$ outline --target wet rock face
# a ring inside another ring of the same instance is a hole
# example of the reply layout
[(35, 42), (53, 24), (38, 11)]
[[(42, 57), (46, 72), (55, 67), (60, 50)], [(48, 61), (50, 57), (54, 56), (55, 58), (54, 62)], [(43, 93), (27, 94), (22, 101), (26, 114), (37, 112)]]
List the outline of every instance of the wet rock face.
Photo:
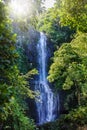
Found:
[[(23, 31), (23, 35), (18, 35), (18, 43), (17, 41), (18, 47), (22, 47), (24, 49), (25, 53), (25, 54), (27, 57), (28, 61), (31, 66), (31, 69), (34, 68), (38, 69), (38, 52), (37, 45), (39, 41), (40, 33), (35, 31), (35, 33), (33, 29), (30, 34), (30, 29), (29, 32), (25, 32), (25, 34)], [(47, 65), (46, 63), (47, 73), (48, 73), (50, 66), (52, 62), (50, 58), (53, 57), (54, 51), (54, 46), (52, 42), (51, 43), (50, 39), (47, 39), (47, 52), (46, 50), (47, 54), (47, 60), (46, 58)], [(28, 106), (29, 108), (28, 115), (36, 121), (39, 119), (37, 119), (38, 117), (36, 107), (35, 101), (33, 100), (27, 99)], [(34, 78), (30, 80), (29, 83), (32, 90), (34, 90), (35, 82), (36, 81), (39, 79), (39, 76), (37, 75), (33, 77)], [(60, 108), (62, 108), (61, 111), (61, 113), (65, 113), (62, 111), (64, 111), (62, 105), (61, 107), (62, 102), (61, 100), (60, 104)], [(51, 85), (52, 87), (50, 88), (54, 89), (53, 85)], [(56, 112), (57, 111), (54, 111), (54, 115)], [(31, 38), (30, 36), (31, 34)]]
[(29, 26), (29, 28), (25, 29), (21, 29), (19, 24), (15, 23), (13, 23), (14, 32), (17, 34), (17, 40), (16, 47), (19, 48), (23, 49), (24, 54), (27, 56), (28, 61), (30, 64), (31, 68), (36, 68), (37, 64), (36, 66), (37, 62), (37, 59), (36, 61), (37, 57), (37, 48), (36, 48), (38, 41), (40, 37), (40, 33), (33, 28), (34, 27)]
[[(40, 35), (40, 33), (38, 32), (34, 32), (35, 35), (33, 36), (33, 40), (26, 44), (23, 44), (23, 48), (25, 49), (25, 53), (27, 56), (29, 62), (32, 66), (33, 68), (37, 68), (38, 70), (38, 59), (37, 61), (38, 57), (37, 59), (38, 55), (38, 52), (37, 45), (39, 41)], [(49, 71), (49, 69), (51, 62), (50, 58), (53, 56), (54, 50), (53, 44), (48, 38), (47, 41), (47, 62), (46, 60), (47, 64), (47, 71)]]
[(37, 42), (40, 36), (40, 33), (39, 32), (35, 30), (33, 26), (29, 25), (26, 23), (21, 23), (15, 22), (15, 19), (13, 23), (12, 22), (13, 28), (13, 32), (17, 34), (17, 43), (20, 43), (20, 41), (22, 45), (24, 43), (27, 44)]
[[(16, 34), (17, 32), (17, 47), (22, 48), (24, 50), (25, 54), (27, 57), (29, 63), (31, 67), (31, 69), (34, 68), (38, 69), (38, 59), (37, 61), (38, 54), (37, 45), (39, 41), (40, 37), (40, 33), (35, 30), (34, 30), (31, 26), (28, 30), (23, 32), (20, 28), (16, 26), (15, 29)], [(46, 60), (47, 64), (46, 69), (47, 67), (47, 73), (48, 73), (50, 66), (52, 62), (50, 59), (52, 57), (53, 57), (54, 50), (54, 46), (52, 42), (51, 43), (50, 39), (47, 38), (47, 58)], [(27, 112), (29, 116), (31, 116), (34, 120), (35, 118), (35, 121), (39, 119), (37, 119), (38, 117), (36, 108), (35, 104), (36, 105), (34, 100), (27, 99), (28, 107), (29, 107), (29, 111)], [(34, 76), (32, 80), (28, 81), (30, 82), (30, 86), (33, 91), (34, 89), (35, 80), (38, 80), (38, 75), (36, 76)], [(60, 105), (61, 107), (61, 104)]]
[(31, 43), (26, 46), (25, 52), (27, 56), (29, 63), (32, 64), (33, 67), (36, 68), (37, 68), (37, 47), (36, 49), (37, 42), (33, 43)]
[[(39, 66), (40, 68), (38, 61), (38, 51), (39, 51), (37, 47), (40, 41), (38, 40), (37, 42), (33, 42), (26, 45), (25, 48), (25, 52), (28, 58), (29, 63), (32, 64), (33, 68), (35, 68), (39, 70)], [(30, 113), (29, 111), (29, 115), (37, 122), (38, 119), (39, 121), (38, 116), (35, 102), (36, 101), (27, 99), (27, 102), (29, 107), (31, 111)], [(50, 64), (50, 59), (53, 55), (53, 44), (49, 41), (51, 40), (47, 39), (47, 50), (46, 51), (47, 55), (47, 59), (46, 60), (47, 64), (46, 69), (47, 67), (47, 72), (48, 72)], [(39, 80), (39, 76), (37, 75), (38, 76), (34, 76), (32, 80), (30, 80), (30, 85), (32, 90), (34, 90), (35, 85), (35, 81), (38, 81)]]

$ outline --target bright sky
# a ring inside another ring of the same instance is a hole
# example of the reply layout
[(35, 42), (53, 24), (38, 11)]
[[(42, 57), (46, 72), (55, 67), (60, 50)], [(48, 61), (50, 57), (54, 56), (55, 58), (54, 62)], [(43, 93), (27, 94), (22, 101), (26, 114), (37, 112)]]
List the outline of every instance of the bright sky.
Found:
[[(27, 0), (26, 1), (26, 2), (22, 0), (11, 0), (10, 4), (9, 5), (13, 14), (16, 16), (27, 16), (28, 12), (29, 11), (31, 11), (31, 9), (29, 10), (29, 2), (28, 4)], [(55, 2), (55, 0), (45, 0), (44, 5), (46, 8), (47, 9), (53, 7), (53, 6)], [(27, 11), (24, 11), (25, 10)]]
[(45, 2), (45, 6), (47, 9), (53, 7), (53, 6), (55, 2), (55, 0), (46, 0)]

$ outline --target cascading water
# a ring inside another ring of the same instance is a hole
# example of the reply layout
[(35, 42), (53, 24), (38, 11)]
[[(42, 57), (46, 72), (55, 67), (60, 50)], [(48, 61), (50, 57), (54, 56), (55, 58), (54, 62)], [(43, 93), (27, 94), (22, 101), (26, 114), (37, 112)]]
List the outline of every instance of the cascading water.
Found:
[(56, 97), (53, 93), (50, 87), (49, 86), (47, 79), (47, 69), (46, 71), (47, 63), (47, 46), (46, 39), (47, 39), (44, 33), (41, 32), (40, 35), (40, 39), (38, 45), (37, 43), (38, 58), (39, 70), (38, 68), (39, 74), (39, 81), (36, 83), (35, 88), (36, 92), (38, 90), (40, 95), (39, 96), (39, 100), (41, 101), (36, 101), (37, 112), (38, 114), (38, 119), (37, 123), (40, 124), (41, 124), (52, 121), (57, 117), (58, 113), (59, 105), (58, 107), (59, 102), (59, 99), (58, 94)]

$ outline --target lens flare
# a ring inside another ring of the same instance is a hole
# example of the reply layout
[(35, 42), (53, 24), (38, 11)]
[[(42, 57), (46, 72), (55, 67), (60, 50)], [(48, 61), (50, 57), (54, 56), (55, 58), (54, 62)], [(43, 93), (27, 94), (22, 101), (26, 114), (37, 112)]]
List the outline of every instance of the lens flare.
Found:
[(27, 16), (28, 13), (30, 9), (28, 8), (30, 8), (29, 5), (30, 3), (26, 0), (25, 1), (21, 0), (11, 0), (10, 7), (11, 8), (11, 12), (13, 15), (20, 16), (24, 16), (22, 17)]

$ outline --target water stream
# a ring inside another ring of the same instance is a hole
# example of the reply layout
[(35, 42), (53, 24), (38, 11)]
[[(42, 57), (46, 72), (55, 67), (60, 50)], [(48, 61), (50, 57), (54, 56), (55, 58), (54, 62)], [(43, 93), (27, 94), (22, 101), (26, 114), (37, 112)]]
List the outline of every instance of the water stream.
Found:
[(59, 109), (59, 95), (55, 95), (52, 91), (47, 80), (47, 41), (46, 43), (47, 39), (44, 33), (41, 32), (40, 35), (40, 39), (38, 45), (37, 43), (38, 59), (38, 63), (39, 67), (38, 65), (39, 76), (39, 80), (36, 84), (35, 86), (35, 90), (38, 90), (40, 94), (39, 96), (39, 100), (41, 101), (36, 101), (37, 112), (38, 114), (38, 119), (37, 123), (40, 124), (41, 124), (55, 120), (57, 118)]

